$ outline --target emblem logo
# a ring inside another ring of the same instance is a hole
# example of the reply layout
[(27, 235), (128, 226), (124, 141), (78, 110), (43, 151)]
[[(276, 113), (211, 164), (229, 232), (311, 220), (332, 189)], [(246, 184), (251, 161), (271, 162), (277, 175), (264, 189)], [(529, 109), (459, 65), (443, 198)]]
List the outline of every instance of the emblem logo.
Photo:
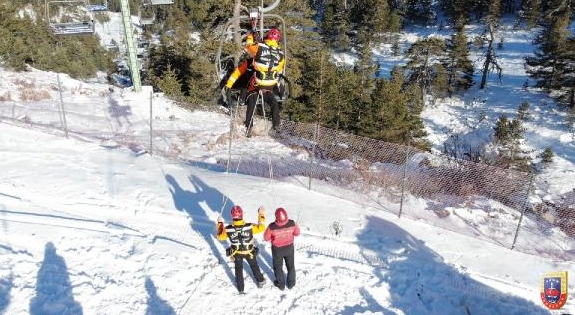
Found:
[(541, 277), (541, 289), (540, 293), (541, 299), (543, 303), (547, 308), (552, 309), (559, 309), (564, 306), (567, 300), (567, 296), (568, 280), (567, 271), (563, 271), (559, 272), (553, 272), (547, 273)]

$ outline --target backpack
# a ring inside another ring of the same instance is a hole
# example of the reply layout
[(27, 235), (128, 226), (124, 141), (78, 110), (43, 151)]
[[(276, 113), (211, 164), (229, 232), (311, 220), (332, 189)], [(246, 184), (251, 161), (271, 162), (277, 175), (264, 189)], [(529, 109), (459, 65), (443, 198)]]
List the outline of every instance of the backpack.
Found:
[(281, 69), (279, 69), (280, 63), (284, 56), (282, 51), (277, 47), (271, 47), (264, 43), (260, 43), (258, 51), (254, 59), (254, 68), (256, 71), (256, 85), (263, 86), (272, 86), (276, 85), (278, 80)]

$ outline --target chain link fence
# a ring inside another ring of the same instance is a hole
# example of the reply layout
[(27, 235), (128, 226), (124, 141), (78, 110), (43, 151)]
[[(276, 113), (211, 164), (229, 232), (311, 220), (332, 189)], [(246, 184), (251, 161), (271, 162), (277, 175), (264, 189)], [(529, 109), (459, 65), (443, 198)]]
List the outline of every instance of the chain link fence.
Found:
[[(270, 153), (266, 156), (247, 157), (234, 151), (234, 142), (241, 142), (243, 137), (241, 129), (243, 107), (229, 115), (224, 114), (218, 107), (181, 104), (181, 111), (221, 112), (221, 136), (215, 141), (206, 145), (216, 152), (214, 162), (210, 163), (188, 156), (184, 148), (191, 145), (190, 134), (199, 131), (189, 123), (178, 123), (177, 118), (160, 120), (151, 111), (160, 108), (149, 91), (149, 116), (141, 111), (133, 112), (130, 96), (89, 85), (75, 89), (63, 90), (58, 79), (48, 84), (50, 97), (38, 97), (16, 102), (7, 97), (0, 101), (0, 119), (6, 122), (33, 125), (55, 134), (69, 134), (90, 141), (114, 141), (111, 145), (128, 147), (135, 152), (146, 152), (173, 158), (179, 158), (209, 168), (297, 183), (315, 191), (348, 199), (370, 208), (386, 211), (396, 215), (422, 221), (432, 225), (528, 253), (568, 260), (575, 260), (575, 193), (563, 195), (560, 203), (533, 201), (542, 199), (535, 195), (536, 175), (465, 161), (421, 151), (411, 146), (384, 142), (353, 135), (311, 124), (283, 121), (280, 132), (261, 132), (262, 139), (277, 141), (298, 154), (287, 157)], [(94, 94), (101, 96), (102, 102), (97, 106), (79, 106), (85, 93), (85, 102), (93, 102)], [(35, 95), (47, 95), (41, 87)], [(75, 104), (71, 104), (65, 100), (73, 97)], [(148, 104), (137, 104), (140, 108)]]

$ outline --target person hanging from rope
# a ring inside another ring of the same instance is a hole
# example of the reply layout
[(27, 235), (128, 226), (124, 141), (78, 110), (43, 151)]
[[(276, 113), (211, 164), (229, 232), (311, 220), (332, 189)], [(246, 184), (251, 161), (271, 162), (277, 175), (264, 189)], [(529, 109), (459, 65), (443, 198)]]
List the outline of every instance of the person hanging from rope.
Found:
[(287, 269), (287, 286), (289, 290), (294, 287), (296, 283), (296, 276), (294, 260), (294, 237), (300, 235), (300, 229), (296, 222), (288, 218), (288, 214), (284, 208), (280, 207), (275, 212), (275, 221), (269, 224), (264, 233), (264, 240), (272, 243), (272, 257), (274, 274), (276, 279), (273, 284), (283, 291), (286, 285), (286, 278), (283, 269), (284, 261)]
[(265, 230), (265, 219), (264, 208), (262, 205), (258, 210), (258, 224), (246, 223), (243, 219), (243, 209), (237, 205), (231, 208), (232, 223), (226, 226), (222, 217), (218, 216), (216, 227), (216, 236), (218, 240), (223, 241), (229, 239), (231, 246), (226, 251), (226, 255), (230, 257), (234, 262), (236, 283), (236, 287), (240, 294), (244, 294), (243, 259), (247, 261), (251, 269), (256, 282), (257, 287), (260, 288), (265, 284), (265, 279), (261, 271), (257, 261), (258, 248), (254, 246), (254, 234), (260, 233)]
[(261, 90), (263, 97), (263, 101), (270, 105), (272, 117), (272, 128), (277, 131), (280, 125), (280, 108), (277, 100), (274, 94), (274, 89), (278, 84), (280, 76), (283, 71), (285, 60), (285, 54), (280, 48), (279, 43), (281, 36), (280, 30), (272, 27), (267, 33), (263, 42), (257, 42), (254, 31), (247, 35), (247, 41), (246, 50), (251, 58), (243, 61), (232, 73), (229, 77), (224, 88), (226, 91), (221, 93), (229, 94), (229, 90), (243, 73), (247, 71), (250, 61), (255, 73), (251, 78), (247, 91), (247, 104), (245, 125), (249, 136), (253, 123), (253, 116), (259, 93)]

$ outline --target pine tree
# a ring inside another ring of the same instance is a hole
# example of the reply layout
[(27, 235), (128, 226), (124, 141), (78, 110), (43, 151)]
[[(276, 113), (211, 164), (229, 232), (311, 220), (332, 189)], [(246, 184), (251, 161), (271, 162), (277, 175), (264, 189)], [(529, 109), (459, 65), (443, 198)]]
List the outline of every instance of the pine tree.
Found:
[(158, 79), (157, 85), (160, 90), (169, 96), (182, 96), (182, 89), (181, 84), (178, 79), (176, 71), (171, 67), (173, 66), (169, 65), (168, 66), (162, 77)]
[(346, 3), (339, 0), (328, 0), (325, 4), (321, 21), (321, 32), (325, 40), (329, 46), (337, 51), (341, 51), (348, 50), (351, 46), (351, 41), (348, 35), (351, 29), (348, 20), (347, 7)]
[(407, 0), (406, 4), (405, 15), (406, 19), (411, 22), (417, 24), (425, 25), (429, 25), (435, 22), (436, 18), (436, 14), (432, 9), (432, 4), (431, 0)]
[(359, 127), (358, 134), (364, 136), (385, 141), (405, 144), (410, 143), (424, 149), (428, 149), (429, 145), (424, 138), (427, 134), (424, 129), (424, 125), (419, 116), (421, 107), (414, 104), (409, 91), (404, 90), (404, 84), (405, 78), (402, 72), (395, 68), (390, 79), (377, 79), (375, 89), (371, 95), (371, 101), (368, 105), (368, 109), (373, 114), (363, 116), (358, 125)]
[(504, 114), (497, 120), (496, 125), (494, 128), (495, 133), (494, 134), (495, 142), (504, 145), (508, 143), (511, 139), (511, 131), (510, 122), (507, 117), (508, 116)]
[(457, 22), (457, 21), (462, 22), (466, 25), (468, 23), (472, 8), (473, 0), (440, 0), (440, 6), (447, 16), (451, 18), (451, 20)]
[(525, 122), (526, 121), (529, 119), (529, 109), (530, 105), (529, 102), (525, 101), (523, 101), (520, 105), (518, 109), (518, 119)]
[(521, 120), (517, 118), (510, 121), (504, 113), (498, 120), (495, 127), (494, 141), (498, 146), (500, 152), (499, 165), (505, 167), (510, 167), (524, 171), (530, 170), (531, 166), (530, 157), (525, 152), (521, 152), (520, 148), (520, 144), (524, 134), (525, 129)]
[(547, 165), (553, 162), (553, 159), (554, 155), (552, 149), (549, 147), (547, 147), (541, 154), (541, 159), (543, 164), (546, 165)]
[(451, 39), (447, 43), (448, 56), (446, 65), (449, 85), (448, 91), (451, 93), (458, 91), (464, 91), (470, 88), (473, 83), (473, 75), (474, 71), (473, 64), (469, 57), (468, 41), (464, 31), (464, 27), (460, 24), (456, 29), (456, 33), (452, 35)]
[(425, 97), (425, 93), (431, 92), (431, 87), (434, 81), (438, 76), (437, 68), (434, 67), (434, 65), (444, 60), (446, 47), (445, 41), (436, 37), (429, 37), (431, 38), (421, 39), (412, 44), (406, 54), (407, 60), (406, 68), (408, 71), (408, 82), (417, 84), (422, 92), (422, 97)]
[(329, 97), (321, 122), (327, 127), (351, 133), (357, 133), (358, 116), (359, 106), (362, 106), (357, 102), (358, 96), (358, 76), (354, 73), (343, 67), (335, 67), (335, 65), (330, 65), (333, 75), (326, 76), (327, 82), (325, 86), (325, 97)]
[(531, 28), (535, 27), (538, 23), (541, 16), (541, 0), (522, 0), (522, 10), (523, 14), (522, 17), (525, 21), (528, 27)]
[(351, 21), (357, 21), (356, 29), (361, 32), (361, 31), (369, 33), (372, 38), (380, 38), (385, 32), (397, 29), (393, 29), (398, 26), (393, 24), (397, 22), (393, 15), (387, 0), (358, 0), (352, 10), (350, 18)]
[(567, 0), (553, 0), (544, 15), (543, 28), (536, 40), (537, 48), (533, 57), (526, 58), (527, 70), (531, 77), (536, 78), (536, 85), (545, 89), (552, 94), (559, 102), (564, 104), (571, 108), (575, 108), (575, 81), (574, 77), (575, 69), (575, 39), (570, 38), (570, 32), (569, 27), (571, 11)]
[[(297, 106), (293, 106), (288, 109), (288, 114), (294, 121), (311, 122), (318, 122), (331, 121), (333, 116), (336, 116), (332, 112), (334, 106), (332, 106), (332, 94), (338, 90), (335, 86), (342, 86), (337, 83), (339, 75), (337, 67), (329, 61), (330, 52), (326, 50), (321, 50), (313, 53), (308, 53), (306, 58), (304, 58), (304, 66), (307, 71), (303, 72), (300, 81), (302, 88), (302, 93), (296, 97), (297, 102)], [(346, 106), (348, 103), (346, 98), (338, 99), (338, 106)]]

